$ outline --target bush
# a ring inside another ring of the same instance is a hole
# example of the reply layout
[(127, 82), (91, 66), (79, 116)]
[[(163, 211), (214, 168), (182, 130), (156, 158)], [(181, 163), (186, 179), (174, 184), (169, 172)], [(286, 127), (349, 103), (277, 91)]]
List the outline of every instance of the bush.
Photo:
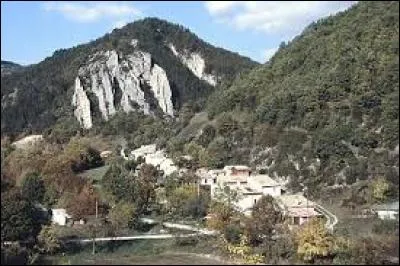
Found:
[(229, 243), (234, 244), (238, 244), (240, 243), (242, 231), (239, 226), (231, 224), (227, 226), (226, 226), (223, 231), (224, 237)]
[(397, 220), (381, 220), (373, 225), (373, 232), (379, 234), (397, 234), (398, 236), (399, 230), (399, 221)]
[(198, 242), (198, 238), (196, 237), (176, 237), (175, 240), (175, 244), (178, 246), (193, 246), (197, 244)]

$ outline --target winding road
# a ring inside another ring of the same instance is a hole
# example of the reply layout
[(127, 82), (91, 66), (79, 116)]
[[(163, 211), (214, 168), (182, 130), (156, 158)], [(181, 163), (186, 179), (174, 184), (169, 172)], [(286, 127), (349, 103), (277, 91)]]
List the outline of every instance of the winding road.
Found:
[(327, 221), (325, 225), (325, 227), (329, 230), (333, 231), (334, 226), (338, 223), (338, 220), (336, 216), (326, 209), (320, 205), (318, 204), (316, 204), (315, 207), (316, 209), (326, 217), (327, 217)]

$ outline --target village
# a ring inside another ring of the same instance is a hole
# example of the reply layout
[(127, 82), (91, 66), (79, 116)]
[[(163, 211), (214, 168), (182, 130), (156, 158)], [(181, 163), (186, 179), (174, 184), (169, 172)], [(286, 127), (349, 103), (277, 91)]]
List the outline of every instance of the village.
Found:
[[(324, 217), (324, 215), (318, 208), (315, 203), (307, 199), (304, 195), (298, 194), (291, 195), (285, 193), (285, 186), (265, 174), (254, 173), (250, 167), (243, 165), (226, 166), (222, 169), (211, 169), (201, 168), (197, 169), (195, 173), (198, 178), (198, 185), (209, 188), (211, 199), (216, 199), (216, 191), (226, 188), (236, 191), (239, 196), (235, 206), (239, 211), (249, 216), (253, 206), (263, 195), (269, 195), (275, 198), (283, 213), (287, 218), (290, 225), (300, 225), (314, 217)], [(166, 176), (174, 172), (183, 173), (188, 169), (180, 169), (174, 165), (173, 161), (165, 155), (164, 151), (156, 149), (156, 145), (152, 145), (143, 145), (138, 149), (131, 151), (129, 159), (137, 159), (142, 156), (145, 163), (154, 165)], [(185, 156), (185, 159), (190, 160), (190, 156)], [(330, 216), (327, 221), (330, 222)]]
[[(269, 195), (274, 198), (290, 228), (295, 228), (303, 224), (312, 218), (326, 219), (325, 227), (332, 231), (338, 220), (336, 216), (322, 206), (309, 199), (305, 194), (307, 192), (304, 188), (303, 193), (290, 194), (287, 189), (284, 182), (278, 181), (266, 174), (261, 174), (245, 165), (230, 165), (220, 169), (214, 169), (200, 168), (195, 171), (197, 179), (194, 183), (210, 192), (211, 199), (216, 200), (218, 193), (222, 191), (235, 191), (238, 196), (234, 204), (237, 210), (249, 217), (253, 207), (264, 195)], [(165, 178), (174, 173), (181, 175), (189, 171), (185, 168), (180, 168), (174, 164), (173, 160), (167, 156), (164, 150), (157, 150), (156, 144), (149, 145), (143, 145), (139, 148), (131, 151), (128, 156), (122, 148), (119, 155), (126, 160), (140, 160), (142, 163), (138, 165), (136, 170), (139, 170), (143, 163), (150, 164), (156, 167), (160, 173), (160, 177), (157, 183), (162, 183)], [(382, 220), (389, 219), (397, 219), (399, 203), (397, 202), (391, 204), (390, 208), (386, 206), (376, 205), (373, 211), (375, 215)], [(52, 223), (64, 226), (68, 224), (84, 224), (85, 220), (74, 221), (71, 223), (72, 216), (67, 213), (65, 209), (52, 209)], [(110, 151), (102, 151), (101, 156), (105, 159), (113, 153)], [(214, 214), (208, 214), (204, 219), (209, 219)], [(191, 160), (190, 156), (186, 155), (184, 160)]]

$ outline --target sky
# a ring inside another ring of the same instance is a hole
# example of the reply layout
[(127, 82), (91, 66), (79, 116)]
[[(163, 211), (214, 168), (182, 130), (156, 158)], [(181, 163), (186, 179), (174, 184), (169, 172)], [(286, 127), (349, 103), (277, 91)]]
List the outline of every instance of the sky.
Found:
[(24, 65), (37, 63), (52, 55), (54, 51), (63, 48), (68, 48), (97, 39), (113, 29), (145, 17), (156, 17), (180, 24), (188, 28), (199, 37), (215, 46), (224, 48), (241, 54), (261, 63), (266, 62), (275, 52), (282, 41), (289, 41), (299, 34), (311, 22), (347, 9), (357, 1), (207, 1), (113, 1), (107, 2), (101, 1), (65, 2), (39, 1), (35, 2), (27, 1), (1, 1), (1, 59), (15, 62)]

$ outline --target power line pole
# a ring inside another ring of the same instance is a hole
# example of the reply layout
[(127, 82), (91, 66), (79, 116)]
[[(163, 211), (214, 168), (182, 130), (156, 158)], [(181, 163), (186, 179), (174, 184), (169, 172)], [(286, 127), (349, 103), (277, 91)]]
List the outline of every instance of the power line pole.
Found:
[(197, 184), (197, 195), (199, 199), (200, 197), (200, 181), (201, 183), (200, 179), (198, 179)]
[[(98, 211), (98, 200), (96, 196), (95, 207), (95, 222), (93, 228), (93, 236), (92, 251), (93, 256), (95, 253), (95, 242), (97, 227)], [(94, 194), (94, 190), (92, 186), (91, 192)]]

